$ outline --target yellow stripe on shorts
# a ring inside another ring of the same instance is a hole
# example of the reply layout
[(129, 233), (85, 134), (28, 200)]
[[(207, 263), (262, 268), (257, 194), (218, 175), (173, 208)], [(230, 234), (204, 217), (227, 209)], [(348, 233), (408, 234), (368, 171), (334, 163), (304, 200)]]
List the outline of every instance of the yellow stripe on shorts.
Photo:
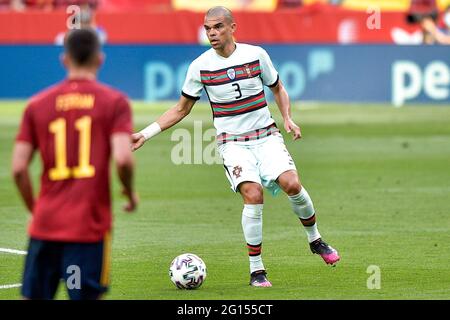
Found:
[(109, 285), (110, 281), (111, 258), (111, 250), (112, 240), (111, 233), (110, 231), (105, 234), (104, 241), (103, 254), (102, 269), (101, 273), (100, 284), (105, 287)]

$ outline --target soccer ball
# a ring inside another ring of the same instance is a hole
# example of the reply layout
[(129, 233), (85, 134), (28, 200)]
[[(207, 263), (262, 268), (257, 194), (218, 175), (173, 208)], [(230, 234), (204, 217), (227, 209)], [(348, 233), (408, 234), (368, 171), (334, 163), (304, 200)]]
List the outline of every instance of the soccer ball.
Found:
[(190, 253), (185, 253), (176, 257), (171, 263), (169, 270), (169, 274), (171, 281), (175, 284), (177, 288), (182, 289), (195, 289), (200, 287), (204, 281), (207, 274), (206, 270), (206, 266), (204, 262), (201, 258), (194, 254)]

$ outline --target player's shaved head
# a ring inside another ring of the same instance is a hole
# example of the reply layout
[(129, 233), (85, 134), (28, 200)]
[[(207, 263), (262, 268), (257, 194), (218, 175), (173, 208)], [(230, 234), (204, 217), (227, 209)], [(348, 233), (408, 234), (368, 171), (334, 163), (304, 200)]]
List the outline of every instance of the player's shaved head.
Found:
[(96, 33), (94, 29), (88, 28), (84, 29), (75, 29), (68, 32), (65, 39), (65, 48), (66, 52), (70, 58), (76, 65), (81, 66), (85, 66), (94, 63), (95, 58), (100, 51), (100, 42)]
[(223, 16), (228, 23), (234, 23), (234, 18), (232, 12), (228, 8), (221, 6), (215, 6), (217, 7), (210, 8), (206, 13), (205, 17), (206, 19), (211, 18), (215, 18)]

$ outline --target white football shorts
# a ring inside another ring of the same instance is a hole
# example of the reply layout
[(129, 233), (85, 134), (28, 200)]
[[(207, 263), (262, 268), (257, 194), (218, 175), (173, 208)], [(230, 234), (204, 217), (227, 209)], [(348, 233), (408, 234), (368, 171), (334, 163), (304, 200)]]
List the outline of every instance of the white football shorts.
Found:
[(281, 133), (277, 132), (262, 139), (252, 141), (240, 142), (228, 142), (218, 146), (218, 150), (223, 160), (226, 175), (234, 192), (238, 192), (237, 188), (240, 183), (249, 181), (258, 183), (265, 187), (275, 196), (281, 190), (276, 181), (281, 174), (289, 170), (297, 170), (292, 158), (286, 147)]

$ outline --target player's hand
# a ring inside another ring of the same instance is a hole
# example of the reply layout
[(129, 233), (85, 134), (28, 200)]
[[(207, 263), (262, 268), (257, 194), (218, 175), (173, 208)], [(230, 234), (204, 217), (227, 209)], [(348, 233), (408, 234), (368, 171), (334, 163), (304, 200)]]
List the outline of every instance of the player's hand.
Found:
[(125, 190), (121, 192), (124, 195), (128, 198), (128, 202), (123, 206), (123, 210), (126, 212), (130, 213), (135, 211), (137, 207), (139, 201), (137, 193), (133, 192), (134, 193), (130, 193)]
[(285, 119), (284, 124), (285, 130), (289, 133), (293, 132), (293, 140), (296, 140), (301, 138), (301, 131), (299, 126), (298, 126), (289, 118), (290, 119)]
[(146, 141), (144, 137), (141, 133), (133, 133), (131, 137), (132, 142), (131, 143), (131, 148), (133, 152), (140, 148), (145, 142)]
[(432, 34), (434, 34), (436, 30), (436, 26), (432, 19), (424, 19), (421, 24), (422, 28), (428, 32)]

